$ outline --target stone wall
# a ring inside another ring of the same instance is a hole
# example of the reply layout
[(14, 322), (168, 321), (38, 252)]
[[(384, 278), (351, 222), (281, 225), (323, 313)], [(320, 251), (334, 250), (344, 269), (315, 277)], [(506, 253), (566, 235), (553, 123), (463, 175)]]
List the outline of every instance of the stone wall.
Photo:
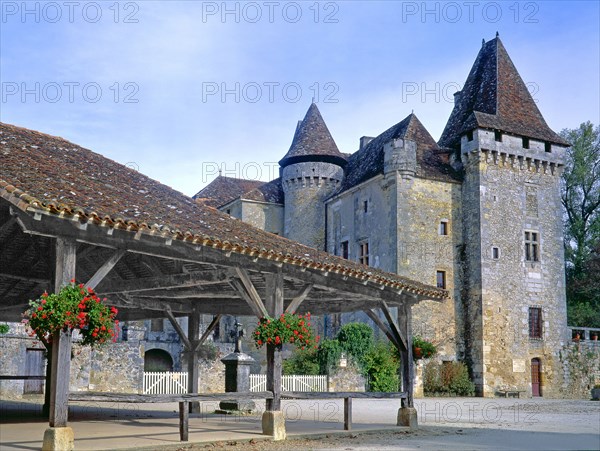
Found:
[(330, 392), (354, 392), (352, 391), (361, 392), (365, 392), (366, 380), (360, 373), (357, 367), (353, 364), (349, 362), (348, 366), (344, 367), (338, 367), (333, 374), (329, 375), (328, 383)]

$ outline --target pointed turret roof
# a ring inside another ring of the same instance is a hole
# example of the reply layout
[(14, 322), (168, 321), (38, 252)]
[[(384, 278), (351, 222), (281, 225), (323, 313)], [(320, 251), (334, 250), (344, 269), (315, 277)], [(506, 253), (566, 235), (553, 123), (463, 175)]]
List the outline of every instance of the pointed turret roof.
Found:
[(567, 146), (568, 144), (547, 125), (535, 102), (498, 36), (483, 45), (467, 78), (463, 90), (455, 94), (455, 105), (439, 141), (440, 146), (457, 148), (460, 144), (460, 137), (468, 131), (479, 127), (498, 130), (513, 134)]
[(433, 138), (415, 114), (411, 114), (373, 139), (364, 147), (350, 156), (346, 170), (346, 176), (343, 184), (342, 191), (349, 189), (363, 182), (384, 172), (384, 145), (392, 140), (399, 139), (414, 141), (417, 146), (417, 175), (422, 177), (446, 180), (458, 180), (459, 177), (447, 161), (447, 151), (440, 148)]
[(343, 155), (339, 150), (328, 129), (316, 105), (312, 102), (304, 118), (298, 125), (291, 145), (289, 150), (279, 163), (283, 167), (294, 163), (306, 161), (323, 161), (335, 163), (341, 166), (345, 165), (346, 161)]

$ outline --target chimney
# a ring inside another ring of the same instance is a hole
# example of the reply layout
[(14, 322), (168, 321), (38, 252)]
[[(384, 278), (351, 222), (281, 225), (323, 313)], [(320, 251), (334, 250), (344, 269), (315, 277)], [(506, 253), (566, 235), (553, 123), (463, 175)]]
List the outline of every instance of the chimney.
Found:
[(359, 150), (361, 150), (369, 144), (374, 138), (375, 137), (372, 137), (364, 136), (360, 138), (359, 146)]
[(454, 93), (454, 102), (455, 106), (459, 101), (460, 103), (460, 98), (462, 91), (458, 91)]

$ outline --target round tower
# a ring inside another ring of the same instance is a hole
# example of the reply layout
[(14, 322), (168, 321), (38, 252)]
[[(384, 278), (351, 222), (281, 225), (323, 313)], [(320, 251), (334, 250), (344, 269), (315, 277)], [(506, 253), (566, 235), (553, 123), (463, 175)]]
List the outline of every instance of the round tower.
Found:
[(283, 190), (285, 198), (284, 221), (284, 236), (320, 250), (325, 250), (325, 201), (340, 188), (344, 175), (345, 158), (339, 151), (316, 105), (312, 103), (305, 117), (298, 125), (289, 151), (279, 163)]

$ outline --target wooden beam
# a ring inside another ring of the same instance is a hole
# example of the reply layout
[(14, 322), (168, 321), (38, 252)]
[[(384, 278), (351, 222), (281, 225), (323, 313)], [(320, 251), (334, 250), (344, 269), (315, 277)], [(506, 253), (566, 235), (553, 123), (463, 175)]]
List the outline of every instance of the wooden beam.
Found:
[(114, 306), (123, 309), (133, 309), (153, 311), (159, 311), (164, 313), (167, 304), (170, 306), (172, 313), (183, 314), (187, 315), (192, 311), (192, 307), (190, 303), (178, 302), (165, 302), (164, 300), (160, 301), (155, 299), (150, 299), (134, 297), (125, 298), (118, 295), (111, 295), (109, 298), (109, 303)]
[(344, 430), (350, 431), (351, 430), (352, 420), (352, 397), (345, 397), (344, 400)]
[(94, 289), (108, 274), (115, 266), (124, 255), (125, 255), (126, 251), (120, 249), (115, 251), (113, 255), (103, 264), (87, 282), (85, 285)]
[[(269, 316), (264, 304), (252, 282), (248, 273), (246, 270), (239, 267), (234, 268), (235, 273), (241, 282), (247, 293), (251, 302), (256, 306), (261, 313), (261, 317)], [(283, 278), (281, 281), (283, 285)]]
[[(266, 409), (270, 411), (277, 411), (281, 410), (282, 372), (282, 353), (276, 350), (275, 344), (267, 344), (267, 391), (273, 392), (273, 399), (266, 402)], [(266, 302), (268, 312), (272, 318), (278, 318), (283, 312), (284, 293), (283, 292), (283, 276), (281, 271), (275, 274), (266, 274), (266, 289), (267, 293)]]
[(148, 278), (139, 278), (132, 280), (102, 285), (98, 292), (104, 295), (119, 293), (143, 292), (161, 289), (172, 289), (196, 286), (200, 285), (226, 282), (231, 278), (226, 270), (218, 269), (181, 274)]
[(396, 348), (400, 349), (401, 345), (396, 336), (392, 332), (389, 327), (385, 324), (373, 310), (367, 309), (363, 311), (369, 316), (369, 317), (385, 334), (389, 340), (393, 343)]
[(288, 306), (284, 312), (294, 314), (300, 305), (307, 297), (312, 290), (314, 285), (312, 284), (307, 284), (304, 288), (300, 294), (292, 299), (291, 303)]
[(198, 341), (194, 349), (195, 352), (197, 352), (202, 344), (203, 344), (219, 323), (222, 316), (222, 314), (216, 314), (213, 319)]
[(10, 219), (0, 226), (0, 236), (2, 236), (17, 222), (17, 218), (15, 216), (11, 216)]
[[(406, 399), (402, 399), (402, 407), (413, 407), (414, 373), (414, 367), (412, 345), (411, 345), (400, 351), (401, 357), (402, 383), (403, 387), (402, 389), (407, 395)], [(404, 330), (405, 335), (407, 340), (412, 344), (412, 336), (411, 325), (412, 321), (411, 316), (411, 306), (407, 304), (402, 308), (398, 308), (398, 322)]]
[(0, 279), (4, 278), (11, 279), (19, 281), (24, 281), (29, 282), (46, 285), (49, 289), (50, 284), (50, 280), (48, 279), (43, 279), (12, 274), (4, 273), (0, 273)]
[(189, 433), (189, 413), (188, 406), (189, 402), (185, 401), (179, 401), (179, 416), (180, 422), (179, 426), (180, 430), (180, 441), (188, 441)]
[(170, 306), (167, 303), (164, 308), (167, 317), (172, 325), (176, 331), (179, 337), (182, 341), (186, 350), (189, 351), (195, 348), (192, 343), (182, 328), (173, 314)]
[[(409, 347), (406, 337), (402, 331), (399, 327), (392, 315), (390, 309), (385, 301), (381, 301), (381, 308), (388, 322), (391, 332), (396, 336), (398, 341), (403, 348), (406, 349)], [(402, 307), (398, 307), (399, 312)], [(409, 310), (411, 305), (408, 305)]]
[[(198, 342), (200, 323), (200, 313), (195, 309), (188, 317), (188, 338), (190, 346), (186, 352), (188, 377), (188, 393), (198, 393), (199, 383), (199, 361), (196, 349)], [(189, 404), (189, 413), (200, 413), (200, 407), (199, 402), (194, 401)]]

